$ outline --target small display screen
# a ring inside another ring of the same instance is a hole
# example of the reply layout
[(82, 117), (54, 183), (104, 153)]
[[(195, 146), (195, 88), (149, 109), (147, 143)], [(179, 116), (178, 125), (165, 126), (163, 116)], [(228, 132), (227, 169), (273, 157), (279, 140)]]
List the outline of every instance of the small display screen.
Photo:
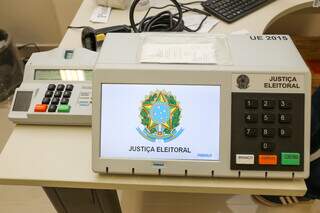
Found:
[(81, 70), (73, 69), (75, 70), (63, 69), (39, 69), (35, 70), (34, 80), (52, 80), (71, 81), (88, 81), (92, 80), (92, 70)]
[(29, 109), (33, 93), (33, 91), (17, 91), (16, 94), (14, 103), (12, 111), (22, 111), (26, 112)]
[(214, 161), (219, 160), (220, 122), (220, 86), (202, 85), (162, 85), (128, 84), (101, 84), (101, 101), (100, 158), (138, 159), (145, 160), (149, 159), (168, 160), (209, 160)]

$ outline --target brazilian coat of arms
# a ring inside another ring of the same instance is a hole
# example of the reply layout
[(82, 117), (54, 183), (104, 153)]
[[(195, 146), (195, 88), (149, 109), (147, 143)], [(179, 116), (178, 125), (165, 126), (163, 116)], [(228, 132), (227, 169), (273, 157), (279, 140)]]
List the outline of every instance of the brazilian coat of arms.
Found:
[(137, 130), (144, 138), (152, 142), (159, 141), (168, 142), (176, 138), (183, 132), (183, 128), (177, 129), (180, 124), (181, 116), (181, 109), (179, 104), (175, 97), (171, 94), (163, 90), (159, 91), (152, 92), (148, 95), (142, 103), (141, 109), (140, 111), (141, 127), (138, 127)]

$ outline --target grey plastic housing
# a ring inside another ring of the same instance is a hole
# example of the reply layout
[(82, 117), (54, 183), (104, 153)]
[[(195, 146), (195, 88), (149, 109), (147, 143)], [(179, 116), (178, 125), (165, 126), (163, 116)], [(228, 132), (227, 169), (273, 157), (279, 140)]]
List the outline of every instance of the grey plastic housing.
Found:
[[(221, 177), (254, 178), (307, 178), (309, 174), (309, 163), (305, 163), (302, 171), (262, 171), (230, 170), (231, 132), (231, 107), (232, 103), (231, 93), (287, 93), (304, 94), (305, 98), (304, 109), (304, 132), (304, 154), (304, 162), (309, 162), (310, 132), (310, 108), (311, 76), (308, 69), (289, 36), (283, 35), (269, 35), (265, 36), (247, 35), (232, 35), (224, 36), (227, 42), (232, 63), (227, 65), (179, 64), (148, 64), (139, 62), (140, 53), (145, 37), (155, 35), (160, 36), (165, 34), (151, 33), (145, 34), (111, 34), (103, 45), (94, 70), (93, 87), (93, 107), (92, 130), (93, 144), (92, 167), (95, 172), (113, 174), (126, 174), (159, 175)], [(159, 159), (149, 160), (100, 157), (100, 146), (101, 86), (104, 83), (131, 84), (160, 84), (205, 85), (221, 85), (220, 116), (220, 161), (173, 160), (165, 160)], [(297, 80), (300, 88), (265, 88), (265, 83), (272, 76), (288, 76)], [(237, 85), (237, 77), (244, 74), (250, 78), (250, 87), (241, 90)]]
[[(35, 80), (36, 70), (88, 70), (92, 72), (97, 58), (97, 53), (83, 48), (71, 49), (56, 48), (52, 50), (33, 54), (26, 65), (24, 75), (23, 81), (19, 88), (17, 88), (14, 94), (13, 99), (8, 118), (15, 123), (20, 124), (58, 125), (84, 125), (91, 126), (92, 103), (91, 98), (92, 91), (91, 80), (77, 81), (71, 79), (65, 80), (50, 79), (50, 75), (47, 80)], [(34, 106), (41, 103), (45, 93), (49, 84), (72, 84), (74, 87), (69, 102), (71, 109), (69, 113), (48, 112), (34, 112)], [(27, 111), (15, 111), (14, 107), (16, 100), (16, 96), (19, 91), (28, 91), (32, 92), (32, 98)], [(81, 105), (80, 102), (83, 93), (88, 102), (86, 106)], [(66, 51), (72, 52), (72, 58), (66, 58)]]

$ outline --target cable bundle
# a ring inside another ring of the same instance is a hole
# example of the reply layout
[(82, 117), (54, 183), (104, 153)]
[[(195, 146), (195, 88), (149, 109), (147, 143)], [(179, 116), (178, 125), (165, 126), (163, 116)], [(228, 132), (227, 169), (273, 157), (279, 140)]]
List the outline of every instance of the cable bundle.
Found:
[[(179, 32), (184, 30), (190, 32), (195, 32), (199, 30), (204, 22), (210, 14), (201, 10), (193, 8), (188, 7), (187, 5), (197, 3), (201, 3), (201, 1), (197, 1), (183, 4), (179, 4), (176, 0), (169, 0), (173, 3), (162, 7), (150, 7), (145, 15), (139, 23), (135, 23), (134, 19), (134, 15), (135, 9), (140, 0), (134, 0), (130, 8), (129, 18), (132, 30), (136, 33), (145, 32)], [(204, 19), (202, 20), (197, 29), (193, 30), (185, 26), (183, 20), (183, 13), (189, 12), (191, 11), (205, 15)], [(163, 11), (153, 16), (148, 16), (151, 9), (164, 9), (168, 7), (174, 7), (177, 9), (177, 13), (173, 14), (170, 10)]]

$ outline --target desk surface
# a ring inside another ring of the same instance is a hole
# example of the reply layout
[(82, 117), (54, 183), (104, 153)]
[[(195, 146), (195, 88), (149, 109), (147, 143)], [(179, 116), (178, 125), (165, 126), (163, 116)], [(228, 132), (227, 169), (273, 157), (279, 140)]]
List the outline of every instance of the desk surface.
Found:
[[(28, 185), (61, 187), (112, 189), (128, 189), (148, 191), (160, 191), (183, 192), (238, 194), (303, 195), (306, 188), (303, 180), (272, 180), (205, 178), (167, 177), (133, 176), (106, 176), (95, 174), (91, 169), (91, 128), (87, 127), (36, 126), (18, 125), (14, 130), (0, 156), (0, 184)], [(213, 29), (213, 33), (225, 33), (245, 29), (253, 33), (263, 33), (265, 28), (277, 18), (289, 13), (311, 5), (312, 0), (278, 0), (272, 4), (230, 25), (221, 22)], [(71, 25), (76, 26), (88, 25), (99, 28), (107, 25), (90, 23), (88, 19), (96, 5), (95, 0), (84, 0), (76, 16)], [(69, 29), (61, 42), (60, 47), (76, 48), (81, 46), (80, 40), (81, 30)], [(128, 23), (128, 11), (113, 10), (108, 25)]]
[[(290, 13), (300, 10), (304, 8), (311, 7), (312, 3), (312, 0), (276, 0), (276, 1), (233, 23), (229, 24), (220, 21), (218, 25), (212, 29), (211, 33), (229, 33), (241, 30), (246, 30), (254, 34), (263, 34), (265, 30), (269, 25), (273, 23), (278, 19)], [(89, 21), (91, 15), (93, 11), (97, 5), (95, 0), (84, 0), (78, 12), (72, 22), (70, 26), (91, 26), (96, 29), (108, 26), (123, 24), (129, 24), (129, 14), (128, 10), (126, 11), (113, 9), (110, 17), (107, 24), (94, 24)], [(77, 47), (81, 47), (81, 29), (69, 29), (66, 33), (63, 39), (60, 44), (60, 47), (68, 47), (72, 48)], [(135, 13), (137, 20), (144, 15), (145, 11)], [(179, 2), (190, 2), (193, 0), (179, 0)]]
[(147, 191), (193, 192), (202, 193), (246, 194), (254, 194), (258, 193), (267, 194), (297, 194), (302, 195), (305, 190), (304, 181), (271, 180), (235, 179), (213, 178), (157, 177), (149, 176), (124, 176), (116, 175), (110, 176), (95, 174), (91, 169), (91, 128), (87, 127), (35, 126), (31, 126), (17, 125), (6, 146), (0, 156), (0, 184), (25, 185), (47, 186), (58, 187), (91, 188), (104, 189), (129, 189)]

